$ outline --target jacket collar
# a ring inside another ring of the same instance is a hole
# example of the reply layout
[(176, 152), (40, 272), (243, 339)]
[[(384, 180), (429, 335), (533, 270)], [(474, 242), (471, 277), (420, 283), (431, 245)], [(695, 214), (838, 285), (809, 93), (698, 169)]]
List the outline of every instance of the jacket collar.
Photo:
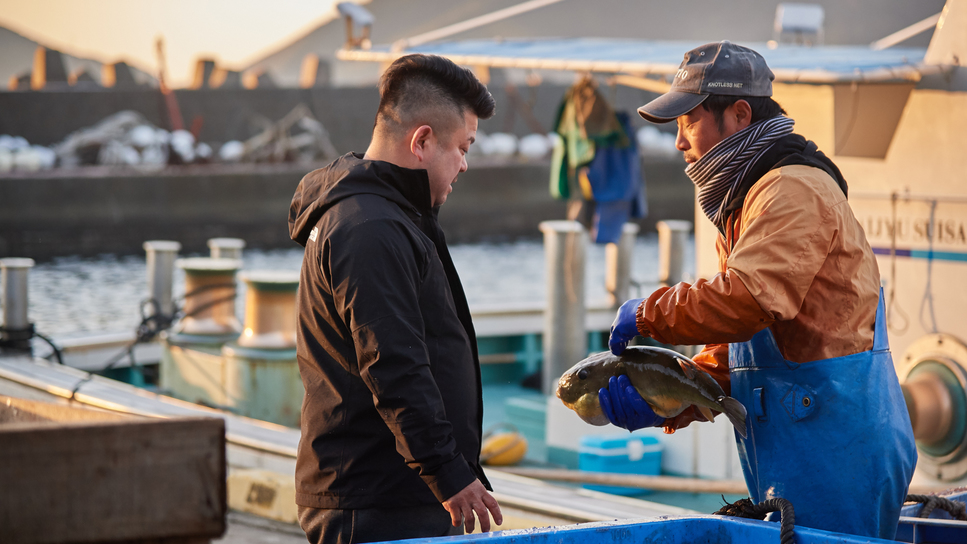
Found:
[(352, 156), (356, 163), (351, 168), (355, 171), (359, 169), (370, 169), (382, 181), (394, 189), (420, 214), (429, 213), (433, 207), (431, 201), (428, 174), (425, 169), (411, 169), (402, 167), (386, 161), (370, 160), (364, 159), (364, 154), (352, 152)]

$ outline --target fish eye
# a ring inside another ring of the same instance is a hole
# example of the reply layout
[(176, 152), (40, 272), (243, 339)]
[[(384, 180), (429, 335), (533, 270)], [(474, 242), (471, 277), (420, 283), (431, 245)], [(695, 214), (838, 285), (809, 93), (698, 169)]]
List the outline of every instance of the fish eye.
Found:
[(579, 380), (585, 380), (588, 376), (588, 371), (585, 369), (581, 369), (577, 374)]

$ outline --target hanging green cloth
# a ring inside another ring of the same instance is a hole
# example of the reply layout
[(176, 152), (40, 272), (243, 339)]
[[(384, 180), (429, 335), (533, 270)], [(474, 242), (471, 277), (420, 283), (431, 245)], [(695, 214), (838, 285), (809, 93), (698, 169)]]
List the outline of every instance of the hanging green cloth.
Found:
[(593, 160), (598, 146), (624, 148), (630, 145), (630, 141), (626, 135), (612, 108), (598, 91), (596, 82), (590, 77), (585, 77), (565, 92), (563, 103), (559, 106), (554, 126), (555, 132), (561, 139), (556, 142), (552, 158), (550, 188), (552, 196), (559, 199), (569, 198), (576, 183), (578, 169), (588, 164)]

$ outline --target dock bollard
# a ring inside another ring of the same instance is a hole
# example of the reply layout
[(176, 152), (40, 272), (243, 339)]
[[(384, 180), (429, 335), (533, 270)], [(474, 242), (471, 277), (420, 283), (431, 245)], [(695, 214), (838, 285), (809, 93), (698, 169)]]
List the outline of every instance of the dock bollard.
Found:
[(237, 238), (212, 238), (207, 241), (207, 244), (210, 249), (210, 258), (236, 259), (242, 259), (242, 251), (246, 245), (244, 240)]
[(542, 382), (542, 392), (546, 395), (554, 394), (560, 377), (566, 370), (587, 356), (587, 333), (585, 323), (585, 270), (587, 234), (582, 225), (575, 221), (545, 221), (539, 224), (543, 233), (546, 265), (547, 297), (544, 315)]
[(233, 259), (217, 259), (200, 257), (180, 259), (175, 264), (185, 272), (185, 299), (183, 311), (184, 316), (174, 330), (179, 334), (207, 336), (237, 336), (241, 331), (241, 326), (235, 314), (236, 273), (242, 266), (242, 261)]
[(638, 225), (633, 223), (624, 223), (622, 230), (622, 234), (617, 244), (610, 243), (605, 246), (605, 257), (606, 267), (605, 286), (609, 296), (609, 302), (612, 308), (616, 309), (624, 302), (630, 298), (631, 271), (635, 242), (640, 229)]
[(665, 221), (658, 221), (656, 225), (658, 231), (659, 245), (659, 282), (667, 287), (683, 281), (685, 252), (688, 236), (692, 228), (692, 222), (681, 220), (669, 220)]
[(25, 258), (5, 258), (0, 260), (0, 286), (2, 286), (3, 322), (0, 332), (0, 346), (11, 349), (29, 351), (31, 347), (31, 339), (33, 335), (33, 326), (29, 320), (28, 282), (29, 270), (35, 263), (33, 259)]
[(299, 283), (300, 275), (299, 271), (248, 271), (240, 273), (240, 277), (247, 285), (243, 331), (237, 342), (241, 346), (249, 348), (272, 349), (290, 349), (296, 346), (296, 293)]
[(299, 426), (304, 391), (298, 365), (296, 349), (296, 297), (300, 275), (299, 271), (245, 271), (238, 276), (246, 283), (244, 330), (237, 340), (225, 344), (221, 350), (226, 404), (239, 414), (291, 427)]
[(181, 248), (181, 244), (175, 241), (168, 241), (156, 240), (144, 242), (143, 247), (146, 253), (147, 275), (149, 297), (157, 303), (155, 311), (166, 316), (170, 316), (174, 313), (173, 290), (174, 268), (176, 257)]

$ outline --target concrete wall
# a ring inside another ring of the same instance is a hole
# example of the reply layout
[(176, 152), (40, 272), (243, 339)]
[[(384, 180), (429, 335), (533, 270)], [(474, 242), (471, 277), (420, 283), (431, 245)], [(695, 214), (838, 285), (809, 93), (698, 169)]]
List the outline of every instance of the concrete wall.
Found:
[[(363, 151), (368, 145), (378, 105), (378, 92), (374, 86), (358, 88), (212, 89), (175, 91), (185, 126), (189, 128), (197, 118), (201, 124), (200, 141), (219, 143), (231, 140), (243, 140), (260, 132), (265, 124), (277, 121), (301, 103), (306, 104), (327, 129), (335, 146), (340, 152)], [(157, 89), (103, 90), (87, 91), (0, 91), (0, 133), (25, 137), (31, 144), (52, 145), (61, 141), (72, 132), (95, 124), (111, 114), (125, 110), (136, 110), (154, 125), (171, 129), (163, 97)], [(495, 81), (490, 87), (498, 107), (495, 116), (480, 123), (480, 129), (486, 133), (507, 132), (524, 135), (535, 131), (512, 105), (504, 84)], [(567, 86), (549, 85), (518, 88), (520, 101), (530, 105), (543, 133), (550, 131), (559, 104)], [(636, 89), (604, 86), (601, 91), (616, 108), (631, 112), (656, 95)], [(633, 114), (633, 123), (639, 127), (645, 122)]]
[[(156, 175), (94, 167), (36, 175), (19, 175), (0, 178), (0, 257), (17, 256), (44, 259), (64, 255), (139, 254), (144, 240), (161, 239), (181, 241), (185, 252), (207, 252), (206, 240), (219, 235), (244, 238), (250, 247), (272, 248), (293, 247), (287, 232), (287, 209), (296, 186), (305, 173), (320, 165), (273, 165), (201, 166), (170, 168)], [(479, 159), (460, 177), (441, 213), (441, 223), (451, 243), (537, 237), (540, 221), (564, 218), (565, 203), (551, 199), (548, 191), (549, 163), (501, 163)], [(680, 161), (644, 162), (652, 215), (641, 223), (646, 231), (653, 230), (656, 219), (690, 219), (694, 209), (691, 184), (684, 176)]]
[[(302, 102), (306, 104), (330, 132), (333, 142), (340, 151), (363, 149), (368, 145), (378, 101), (376, 88), (352, 89), (332, 89), (180, 90), (175, 92), (185, 125), (189, 128), (195, 119), (201, 119), (200, 141), (219, 143), (234, 139), (243, 140), (261, 131), (265, 124), (277, 121)], [(151, 124), (171, 129), (161, 93), (155, 89), (139, 89), (127, 91), (102, 90), (88, 91), (44, 91), (0, 92), (0, 133), (25, 137), (31, 144), (48, 145), (58, 143), (72, 132), (95, 124), (111, 114), (125, 110), (133, 110), (143, 114)]]

